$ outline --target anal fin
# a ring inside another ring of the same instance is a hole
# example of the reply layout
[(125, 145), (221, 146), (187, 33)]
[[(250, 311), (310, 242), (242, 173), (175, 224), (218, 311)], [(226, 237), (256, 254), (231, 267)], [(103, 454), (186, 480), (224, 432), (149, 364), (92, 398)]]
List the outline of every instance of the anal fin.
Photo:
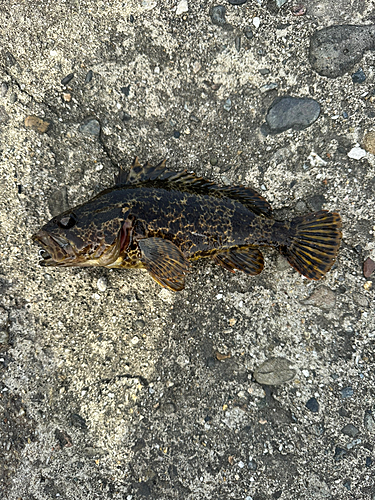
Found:
[(179, 291), (183, 289), (185, 282), (184, 277), (185, 273), (189, 271), (189, 263), (179, 248), (171, 242), (162, 238), (153, 237), (139, 240), (138, 245), (141, 251), (141, 261), (153, 279), (162, 286), (170, 289), (174, 291)]
[(250, 275), (257, 275), (263, 270), (264, 264), (263, 254), (257, 248), (249, 247), (241, 248), (233, 249), (217, 254), (213, 259), (215, 263), (232, 272), (239, 270)]

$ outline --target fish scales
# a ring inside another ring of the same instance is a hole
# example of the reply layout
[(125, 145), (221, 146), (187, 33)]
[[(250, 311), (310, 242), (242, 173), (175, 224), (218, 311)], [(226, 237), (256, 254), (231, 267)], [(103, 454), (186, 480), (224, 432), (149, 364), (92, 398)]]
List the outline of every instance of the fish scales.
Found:
[(148, 163), (142, 167), (136, 159), (128, 173), (121, 171), (116, 180), (116, 186), (101, 193), (89, 201), (53, 218), (34, 235), (33, 239), (43, 247), (41, 266), (100, 266), (112, 268), (146, 268), (153, 279), (163, 286), (173, 290), (182, 290), (185, 283), (185, 274), (190, 270), (190, 262), (199, 258), (211, 258), (217, 264), (232, 272), (239, 270), (251, 275), (259, 274), (263, 268), (263, 257), (259, 248), (270, 245), (280, 251), (294, 268), (310, 279), (320, 279), (331, 268), (337, 255), (341, 239), (341, 220), (339, 214), (321, 211), (294, 218), (290, 223), (273, 219), (270, 204), (259, 194), (250, 188), (221, 186), (187, 172), (175, 172), (167, 170), (164, 162), (154, 167)]

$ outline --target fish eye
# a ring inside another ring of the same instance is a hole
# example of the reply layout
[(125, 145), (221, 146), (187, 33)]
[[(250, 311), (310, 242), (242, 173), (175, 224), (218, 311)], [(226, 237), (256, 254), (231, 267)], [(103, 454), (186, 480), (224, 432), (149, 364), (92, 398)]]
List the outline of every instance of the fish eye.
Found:
[(76, 223), (76, 219), (75, 215), (71, 213), (61, 218), (61, 219), (57, 221), (58, 226), (64, 229), (69, 229), (73, 227)]

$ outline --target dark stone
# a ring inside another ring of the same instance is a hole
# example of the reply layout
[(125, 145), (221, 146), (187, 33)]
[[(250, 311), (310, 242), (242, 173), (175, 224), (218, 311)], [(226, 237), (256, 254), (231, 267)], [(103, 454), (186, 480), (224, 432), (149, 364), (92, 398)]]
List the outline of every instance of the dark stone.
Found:
[(71, 425), (82, 430), (87, 429), (87, 425), (85, 419), (79, 415), (74, 413), (72, 413), (70, 417), (70, 421)]
[(5, 61), (7, 66), (10, 67), (14, 66), (16, 64), (16, 60), (14, 56), (8, 51), (6, 51), (5, 54)]
[(248, 463), (248, 466), (249, 470), (253, 471), (254, 473), (257, 469), (257, 464), (254, 460), (250, 460)]
[(353, 83), (362, 83), (366, 80), (366, 76), (361, 67), (360, 69), (353, 74), (352, 75), (352, 79)]
[(248, 39), (252, 39), (254, 36), (254, 34), (251, 27), (246, 27), (244, 31), (245, 37)]
[(17, 101), (18, 97), (16, 93), (15, 92), (11, 93), (11, 94), (9, 98), (10, 103), (13, 104)]
[(358, 435), (360, 431), (352, 424), (347, 424), (346, 426), (342, 428), (341, 432), (344, 434), (354, 438)]
[(8, 122), (9, 121), (9, 117), (5, 110), (4, 106), (0, 106), (0, 124), (4, 124)]
[(343, 486), (349, 491), (351, 491), (351, 480), (348, 479), (343, 482)]
[(216, 6), (212, 7), (210, 14), (212, 23), (218, 26), (224, 26), (226, 25), (226, 21), (225, 16), (226, 10), (225, 6), (221, 5)]
[(120, 88), (121, 92), (127, 97), (129, 96), (130, 90), (130, 85), (126, 85), (128, 86), (122, 87)]
[(247, 0), (228, 0), (228, 2), (232, 5), (241, 5), (247, 2)]
[(353, 396), (354, 392), (353, 388), (349, 386), (344, 388), (340, 391), (341, 393), (342, 398), (348, 398), (352, 396)]
[(85, 79), (85, 83), (87, 83), (91, 82), (91, 81), (93, 77), (93, 71), (91, 70), (89, 70), (86, 75)]
[(151, 494), (151, 490), (149, 486), (146, 482), (143, 481), (139, 483), (138, 482), (137, 487), (139, 495), (146, 496), (146, 497), (150, 495)]
[(126, 112), (122, 111), (120, 111), (119, 114), (120, 119), (124, 122), (127, 122), (131, 120), (131, 115)]
[(334, 457), (335, 461), (338, 461), (345, 457), (347, 455), (347, 451), (345, 449), (341, 448), (338, 446), (336, 446), (335, 451)]
[(181, 134), (180, 133), (179, 131), (175, 130), (173, 133), (173, 137), (177, 139), (179, 138)]
[(259, 70), (259, 73), (264, 76), (268, 75), (269, 73), (270, 75), (270, 70), (266, 68), (263, 68)]
[(364, 425), (366, 429), (368, 432), (373, 433), (375, 430), (375, 419), (374, 419), (371, 411), (370, 410), (366, 410), (364, 417)]
[(338, 411), (338, 413), (340, 416), (348, 418), (351, 415), (345, 408), (341, 407)]
[(302, 130), (306, 128), (316, 121), (320, 114), (320, 106), (318, 102), (311, 98), (296, 98), (288, 96), (275, 99), (267, 113), (266, 121), (271, 133), (275, 134), (283, 132), (291, 128), (295, 130)]
[(207, 358), (206, 363), (206, 364), (208, 368), (212, 368), (214, 367), (216, 363), (216, 359), (212, 356), (211, 356)]
[(68, 75), (61, 80), (61, 84), (65, 86), (66, 85), (74, 78), (74, 73), (72, 73)]
[(144, 320), (140, 319), (139, 319), (135, 321), (135, 326), (138, 328), (144, 328), (145, 324)]
[(310, 40), (309, 60), (313, 68), (318, 74), (331, 78), (335, 78), (344, 74), (360, 61), (365, 51), (375, 49), (375, 26), (338, 25), (324, 28), (314, 33)]
[(272, 498), (276, 500), (277, 500), (281, 497), (282, 493), (282, 490), (278, 490), (276, 491), (272, 494)]
[(241, 47), (241, 36), (237, 36), (235, 39), (235, 47), (238, 53), (240, 51)]
[(310, 411), (314, 413), (318, 413), (319, 411), (320, 406), (318, 402), (314, 396), (307, 401), (305, 405)]
[(79, 127), (79, 131), (85, 135), (94, 136), (99, 136), (101, 128), (100, 126), (100, 122), (95, 118), (91, 117), (88, 117)]
[(372, 457), (369, 456), (367, 457), (366, 458), (365, 466), (369, 468), (370, 467), (372, 466), (373, 462), (373, 461)]
[(319, 211), (322, 209), (323, 205), (326, 201), (325, 197), (322, 195), (317, 194), (310, 198), (308, 202), (309, 207), (314, 211)]

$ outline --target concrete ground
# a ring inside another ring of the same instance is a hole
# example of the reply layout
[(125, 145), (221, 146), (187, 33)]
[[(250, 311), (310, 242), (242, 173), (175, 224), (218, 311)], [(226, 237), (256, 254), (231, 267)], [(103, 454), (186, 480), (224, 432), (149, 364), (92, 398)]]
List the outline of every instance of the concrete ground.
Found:
[[(279, 8), (274, 0), (250, 0), (237, 6), (228, 1), (178, 0), (59, 0), (1, 0), (0, 5), (0, 371), (0, 492), (6, 500), (85, 499), (244, 499), (248, 500), (375, 499), (374, 287), (368, 267), (364, 278), (363, 265), (368, 257), (374, 260), (375, 144), (374, 134), (375, 100), (373, 27), (375, 8), (371, 0), (288, 1)], [(311, 282), (299, 275), (274, 250), (265, 251), (265, 269), (259, 277), (232, 274), (205, 260), (194, 265), (183, 292), (173, 293), (158, 286), (144, 271), (39, 267), (38, 248), (29, 237), (53, 215), (82, 202), (111, 184), (119, 163), (128, 166), (136, 155), (153, 163), (167, 157), (170, 168), (192, 170), (220, 183), (252, 185), (272, 203), (277, 217), (283, 219), (322, 208), (341, 211), (344, 238), (336, 265), (321, 282)], [(267, 112), (277, 97), (313, 98), (321, 107), (318, 119), (303, 129), (299, 124), (282, 132), (265, 125)], [(362, 27), (347, 39), (330, 38), (313, 53), (309, 42), (319, 29), (348, 24)]]

